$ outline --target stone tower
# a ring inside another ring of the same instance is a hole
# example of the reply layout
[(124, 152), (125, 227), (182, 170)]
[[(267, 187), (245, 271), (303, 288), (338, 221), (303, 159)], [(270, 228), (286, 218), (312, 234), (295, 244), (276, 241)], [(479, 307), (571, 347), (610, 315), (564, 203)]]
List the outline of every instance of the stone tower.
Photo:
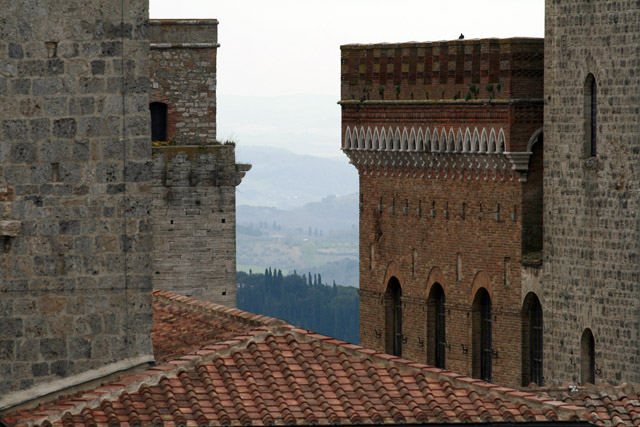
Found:
[(216, 139), (216, 78), (217, 20), (150, 20), (151, 52), (150, 56), (151, 80), (150, 107), (152, 118), (153, 158), (153, 222), (154, 246), (153, 287), (233, 307), (236, 305), (235, 260), (235, 188), (251, 165), (235, 163), (235, 147), (231, 144), (221, 144)]
[(589, 0), (546, 0), (545, 72), (545, 106), (544, 129), (545, 140), (544, 215), (544, 314), (545, 376), (555, 383), (613, 382), (640, 382), (640, 71), (640, 3), (634, 0), (599, 1)]
[(150, 334), (152, 325), (151, 288), (151, 150), (149, 142), (148, 91), (148, 0), (100, 0), (31, 2), (0, 0), (0, 46), (0, 409), (41, 395), (153, 360)]
[(360, 335), (362, 345), (506, 385), (541, 381), (541, 335), (531, 313), (539, 313), (540, 277), (539, 273), (542, 242), (542, 195), (543, 41), (539, 39), (488, 39), (427, 43), (415, 43), (342, 46), (341, 96), (343, 136), (342, 148), (360, 173)]

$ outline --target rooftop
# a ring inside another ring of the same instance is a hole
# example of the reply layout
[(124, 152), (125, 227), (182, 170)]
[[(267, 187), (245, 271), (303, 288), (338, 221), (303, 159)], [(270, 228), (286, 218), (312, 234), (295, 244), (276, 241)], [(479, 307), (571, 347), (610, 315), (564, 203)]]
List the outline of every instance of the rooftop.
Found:
[[(548, 395), (517, 391), (385, 354), (297, 328), (283, 321), (199, 301), (162, 291), (155, 291), (153, 344), (158, 364), (73, 395), (60, 397), (31, 409), (23, 409), (4, 416), (4, 422), (10, 425), (166, 425), (225, 424), (229, 425), (338, 424), (510, 423), (565, 422), (606, 419), (606, 413), (588, 406), (606, 407), (609, 403), (601, 397), (597, 402), (552, 397)], [(621, 405), (619, 411), (629, 413), (629, 419), (617, 414), (621, 420), (639, 420), (635, 405)]]

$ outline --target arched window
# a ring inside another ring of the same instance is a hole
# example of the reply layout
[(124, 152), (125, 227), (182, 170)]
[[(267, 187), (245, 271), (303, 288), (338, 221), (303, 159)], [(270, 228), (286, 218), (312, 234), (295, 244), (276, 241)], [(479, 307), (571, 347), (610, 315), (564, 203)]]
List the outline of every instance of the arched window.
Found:
[(151, 119), (152, 141), (167, 141), (167, 104), (159, 102), (152, 102), (149, 106), (151, 115)]
[(446, 345), (446, 323), (445, 300), (445, 294), (440, 284), (436, 283), (433, 286), (427, 299), (428, 312), (427, 317), (427, 363), (442, 369), (445, 369)]
[(596, 156), (597, 152), (597, 83), (592, 73), (587, 76), (585, 83), (584, 93), (585, 141), (585, 155), (588, 157)]
[(492, 359), (493, 355), (492, 344), (492, 305), (490, 296), (485, 288), (481, 288), (477, 293), (472, 307), (473, 321), (473, 339), (472, 360), (473, 376), (488, 382), (492, 382)]
[(542, 307), (537, 296), (531, 292), (526, 298), (523, 307), (523, 327), (522, 336), (523, 340), (522, 347), (522, 359), (523, 385), (525, 386), (532, 382), (540, 386), (543, 384), (543, 316)]
[(385, 347), (385, 351), (390, 354), (400, 357), (402, 356), (402, 303), (401, 299), (402, 295), (402, 290), (399, 282), (396, 277), (392, 277), (388, 283), (385, 295), (385, 322), (386, 328)]
[(584, 330), (581, 339), (581, 382), (583, 385), (587, 383), (595, 384), (595, 344), (593, 335), (590, 329), (588, 328)]

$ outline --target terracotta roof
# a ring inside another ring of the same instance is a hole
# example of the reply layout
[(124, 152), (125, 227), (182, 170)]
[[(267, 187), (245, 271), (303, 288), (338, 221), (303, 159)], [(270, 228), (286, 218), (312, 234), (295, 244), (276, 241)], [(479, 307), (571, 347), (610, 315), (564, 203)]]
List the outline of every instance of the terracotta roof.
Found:
[[(567, 402), (498, 386), (385, 354), (293, 327), (284, 322), (189, 299), (164, 292), (154, 292), (154, 307), (161, 309), (155, 319), (163, 322), (154, 329), (154, 341), (165, 350), (166, 362), (138, 373), (127, 375), (93, 390), (11, 414), (4, 421), (11, 425), (157, 425), (229, 424), (233, 425), (306, 424), (392, 424), (578, 421), (580, 408)], [(205, 331), (190, 329), (218, 325), (220, 317), (227, 319), (232, 327), (240, 329), (240, 334), (229, 339), (223, 332), (221, 342), (212, 343), (216, 338)], [(203, 337), (203, 344), (194, 351), (172, 358), (181, 348), (189, 350), (196, 344), (190, 339), (177, 346), (167, 344), (179, 334), (171, 330), (170, 324), (183, 329), (184, 333)]]
[(608, 384), (601, 384), (596, 386), (592, 385), (584, 387), (569, 386), (539, 389), (538, 394), (551, 396), (564, 402), (584, 408), (591, 417), (591, 422), (596, 425), (603, 426), (640, 426), (640, 387), (627, 384), (616, 386)]
[(177, 295), (169, 292), (155, 290), (153, 301), (153, 324), (152, 341), (156, 362), (163, 362), (186, 354), (213, 343), (224, 341), (238, 335), (248, 332), (256, 327), (284, 322), (277, 319), (257, 315), (215, 304)]

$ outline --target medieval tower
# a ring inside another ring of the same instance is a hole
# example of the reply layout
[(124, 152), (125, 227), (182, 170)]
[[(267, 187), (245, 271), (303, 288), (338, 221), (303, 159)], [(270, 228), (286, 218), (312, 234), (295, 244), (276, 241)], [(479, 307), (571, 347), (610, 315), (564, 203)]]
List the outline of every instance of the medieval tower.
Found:
[(2, 0), (0, 59), (0, 113), (2, 117), (0, 153), (0, 409), (101, 376), (153, 361), (150, 333), (152, 328), (151, 285), (151, 149), (149, 139), (148, 1), (144, 0), (119, 1), (107, 0), (24, 2)]
[(637, 1), (547, 0), (546, 5), (545, 68), (545, 106), (544, 129), (545, 141), (544, 214), (544, 319), (545, 371), (551, 380), (558, 383), (613, 382), (640, 382), (640, 169), (640, 5)]
[(343, 149), (360, 173), (360, 336), (362, 345), (498, 383), (516, 384), (542, 381), (539, 286), (540, 252), (542, 248), (542, 197), (543, 41), (539, 39), (489, 39), (428, 43), (416, 43), (342, 46), (341, 98), (343, 129)]
[[(235, 188), (250, 165), (235, 164), (235, 146), (217, 143), (215, 128), (215, 74), (218, 21), (148, 21), (148, 1), (86, 0), (82, 2), (1, 2), (0, 85), (1, 108), (0, 174), (0, 410), (152, 362), (152, 285), (235, 307)], [(158, 142), (152, 151), (151, 134)]]
[(235, 147), (231, 144), (221, 145), (216, 139), (216, 80), (217, 20), (150, 20), (150, 58), (151, 82), (150, 103), (153, 146), (153, 287), (233, 307), (236, 303), (235, 262), (236, 258), (235, 235), (235, 188), (251, 165), (235, 163)]

